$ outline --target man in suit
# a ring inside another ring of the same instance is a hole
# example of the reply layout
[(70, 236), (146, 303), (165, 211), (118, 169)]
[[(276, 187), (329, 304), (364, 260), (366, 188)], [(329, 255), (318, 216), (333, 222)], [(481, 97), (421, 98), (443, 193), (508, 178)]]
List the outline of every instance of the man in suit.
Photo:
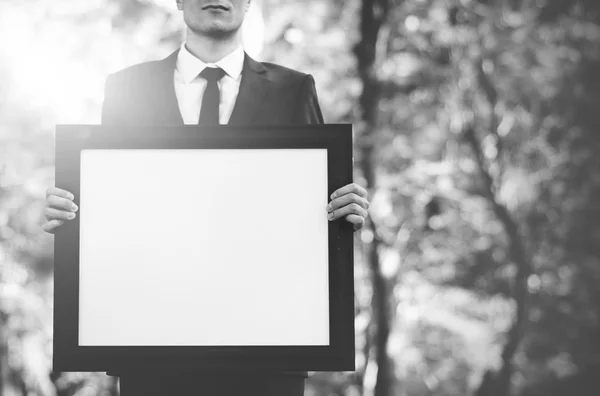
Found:
[[(295, 125), (322, 124), (323, 120), (312, 76), (274, 64), (256, 62), (242, 50), (240, 28), (252, 0), (176, 0), (178, 8), (182, 11), (187, 28), (186, 42), (176, 51), (164, 60), (139, 64), (113, 74), (107, 78), (102, 116), (102, 124), (127, 125), (152, 125), (171, 126), (187, 124), (274, 125)], [(130, 395), (174, 395), (178, 392), (228, 396), (258, 394), (265, 396), (299, 396), (303, 395), (305, 373), (244, 373), (236, 372), (175, 374), (164, 367), (159, 373), (120, 373), (122, 389)], [(346, 219), (357, 230), (363, 226), (369, 205), (366, 190), (353, 183), (335, 191), (327, 208), (329, 220)], [(47, 190), (45, 214), (48, 221), (42, 227), (46, 232), (53, 233), (65, 222), (75, 218), (77, 209), (72, 192), (52, 187)], [(290, 207), (290, 216), (295, 215)]]

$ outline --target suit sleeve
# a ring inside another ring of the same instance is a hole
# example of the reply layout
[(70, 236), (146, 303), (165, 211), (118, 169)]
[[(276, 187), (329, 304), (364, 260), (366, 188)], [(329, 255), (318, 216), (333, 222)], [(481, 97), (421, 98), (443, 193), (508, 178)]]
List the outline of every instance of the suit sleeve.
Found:
[(114, 75), (109, 75), (106, 80), (104, 92), (104, 99), (102, 107), (101, 118), (101, 124), (105, 125), (106, 124), (118, 124), (119, 122), (118, 111), (119, 107), (117, 101), (116, 88), (117, 88), (115, 79)]
[(307, 75), (304, 79), (299, 94), (298, 102), (295, 119), (295, 125), (318, 124), (323, 124), (324, 120), (318, 100), (314, 79), (312, 75)]

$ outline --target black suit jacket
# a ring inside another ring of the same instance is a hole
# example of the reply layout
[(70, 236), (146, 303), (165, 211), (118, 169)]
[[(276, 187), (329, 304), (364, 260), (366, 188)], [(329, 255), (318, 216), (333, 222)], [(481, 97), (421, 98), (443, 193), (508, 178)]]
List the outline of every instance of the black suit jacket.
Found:
[[(271, 63), (261, 63), (254, 60), (246, 54), (243, 67), (241, 83), (237, 99), (228, 125), (303, 125), (324, 123), (317, 96), (313, 76)], [(102, 124), (175, 126), (184, 124), (176, 98), (174, 86), (174, 74), (178, 51), (163, 60), (138, 64), (110, 75), (107, 79), (105, 89), (105, 97), (102, 113)]]

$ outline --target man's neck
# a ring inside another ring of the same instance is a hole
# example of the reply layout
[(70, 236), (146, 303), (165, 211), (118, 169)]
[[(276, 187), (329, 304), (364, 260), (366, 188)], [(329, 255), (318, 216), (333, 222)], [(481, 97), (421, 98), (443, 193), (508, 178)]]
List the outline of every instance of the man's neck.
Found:
[(188, 29), (186, 43), (187, 50), (193, 55), (205, 63), (215, 63), (231, 53), (241, 45), (241, 35), (239, 31), (234, 34), (230, 37), (220, 38), (214, 38), (198, 35)]

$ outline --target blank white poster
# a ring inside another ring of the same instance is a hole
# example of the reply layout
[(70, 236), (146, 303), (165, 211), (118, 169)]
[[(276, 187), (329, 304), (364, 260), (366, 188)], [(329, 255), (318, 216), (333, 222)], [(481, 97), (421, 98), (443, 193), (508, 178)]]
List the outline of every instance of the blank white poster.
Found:
[(323, 149), (212, 149), (208, 150), (85, 150), (81, 151), (79, 346), (196, 346), (329, 345), (328, 227), (327, 212), (327, 151)]

